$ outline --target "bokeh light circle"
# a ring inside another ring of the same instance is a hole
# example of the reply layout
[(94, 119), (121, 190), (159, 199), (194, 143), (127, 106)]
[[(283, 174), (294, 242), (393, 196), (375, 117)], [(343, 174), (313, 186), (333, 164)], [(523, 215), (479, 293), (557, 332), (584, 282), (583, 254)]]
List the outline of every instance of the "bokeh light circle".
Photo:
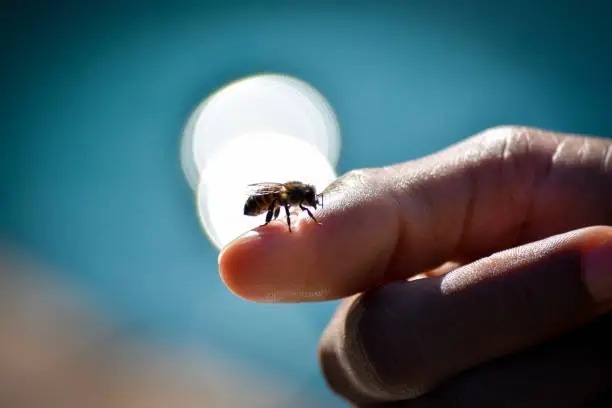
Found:
[(224, 144), (247, 133), (267, 131), (291, 136), (309, 143), (321, 152), (333, 167), (337, 164), (341, 148), (340, 131), (336, 115), (324, 97), (310, 85), (303, 81), (286, 75), (274, 74), (263, 74), (249, 77), (233, 82), (214, 93), (198, 106), (192, 114), (184, 128), (181, 150), (181, 162), (187, 181), (193, 189), (197, 188), (201, 174), (208, 166), (208, 162)]
[[(293, 136), (269, 131), (262, 131), (242, 135), (234, 138), (222, 146), (209, 161), (205, 174), (201, 177), (197, 191), (197, 205), (200, 221), (210, 239), (217, 248), (221, 248), (243, 233), (264, 223), (265, 215), (250, 217), (243, 215), (243, 208), (247, 195), (247, 184), (262, 182), (281, 182), (296, 180), (312, 184), (321, 191), (336, 178), (336, 173), (326, 157), (311, 144)], [(283, 212), (275, 222), (286, 222)], [(292, 218), (294, 224), (303, 215)]]

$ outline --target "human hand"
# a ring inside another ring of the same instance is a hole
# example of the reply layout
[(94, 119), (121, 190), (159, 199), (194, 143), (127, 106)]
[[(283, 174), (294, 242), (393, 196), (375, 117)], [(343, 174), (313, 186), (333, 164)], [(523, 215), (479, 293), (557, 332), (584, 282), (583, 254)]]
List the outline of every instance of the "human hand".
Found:
[(330, 387), (357, 406), (404, 407), (595, 407), (612, 405), (612, 276), (612, 140), (559, 134), (534, 129), (501, 127), (489, 130), (434, 155), (394, 166), (348, 172), (325, 191), (325, 207), (316, 214), (322, 225), (301, 217), (291, 235), (281, 221), (248, 233), (226, 246), (219, 259), (221, 277), (230, 289), (243, 298), (261, 302), (319, 301), (349, 297), (338, 310), (321, 339), (320, 356), (323, 370)]

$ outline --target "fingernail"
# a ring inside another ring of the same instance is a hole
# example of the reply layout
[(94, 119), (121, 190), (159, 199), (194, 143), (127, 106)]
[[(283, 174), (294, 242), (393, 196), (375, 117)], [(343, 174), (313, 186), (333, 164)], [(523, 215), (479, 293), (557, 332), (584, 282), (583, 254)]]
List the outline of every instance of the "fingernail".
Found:
[(226, 253), (226, 249), (232, 245), (235, 242), (239, 240), (244, 241), (242, 240), (249, 239), (255, 237), (259, 237), (261, 234), (255, 231), (251, 230), (250, 230), (235, 238), (231, 241), (224, 247), (220, 250), (218, 257), (218, 264), (222, 264), (222, 259), (225, 253)]
[(612, 300), (612, 242), (601, 244), (589, 250), (585, 255), (583, 259), (584, 273), (584, 280), (587, 288), (594, 300), (600, 303)]

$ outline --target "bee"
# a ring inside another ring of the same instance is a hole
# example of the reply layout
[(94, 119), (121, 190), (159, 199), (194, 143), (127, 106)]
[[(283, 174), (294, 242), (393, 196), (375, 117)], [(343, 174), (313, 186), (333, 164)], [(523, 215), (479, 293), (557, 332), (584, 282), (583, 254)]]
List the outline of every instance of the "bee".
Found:
[(312, 207), (316, 209), (319, 204), (323, 205), (322, 194), (317, 194), (315, 186), (297, 181), (290, 181), (285, 183), (280, 183), (270, 182), (251, 184), (249, 186), (250, 194), (245, 203), (243, 214), (249, 216), (256, 216), (267, 212), (265, 226), (273, 219), (276, 220), (280, 213), (281, 207), (284, 207), (287, 217), (287, 221), (289, 232), (291, 232), (290, 207), (297, 206), (308, 214), (317, 224), (320, 224), (307, 207)]

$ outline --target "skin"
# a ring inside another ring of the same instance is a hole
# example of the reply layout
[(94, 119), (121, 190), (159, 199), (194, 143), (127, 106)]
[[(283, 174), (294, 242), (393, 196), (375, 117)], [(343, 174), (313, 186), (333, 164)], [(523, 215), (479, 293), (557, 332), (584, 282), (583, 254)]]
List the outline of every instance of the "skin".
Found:
[(498, 127), (481, 133), (428, 157), (392, 166), (352, 171), (339, 178), (324, 192), (326, 205), (317, 213), (321, 226), (304, 216), (298, 220), (292, 235), (282, 223), (274, 223), (241, 236), (226, 247), (219, 256), (220, 275), (228, 288), (240, 297), (257, 302), (304, 302), (344, 299), (322, 337), (319, 351), (322, 370), (330, 387), (343, 398), (358, 407), (612, 407), (612, 193), (612, 140), (517, 127)]

